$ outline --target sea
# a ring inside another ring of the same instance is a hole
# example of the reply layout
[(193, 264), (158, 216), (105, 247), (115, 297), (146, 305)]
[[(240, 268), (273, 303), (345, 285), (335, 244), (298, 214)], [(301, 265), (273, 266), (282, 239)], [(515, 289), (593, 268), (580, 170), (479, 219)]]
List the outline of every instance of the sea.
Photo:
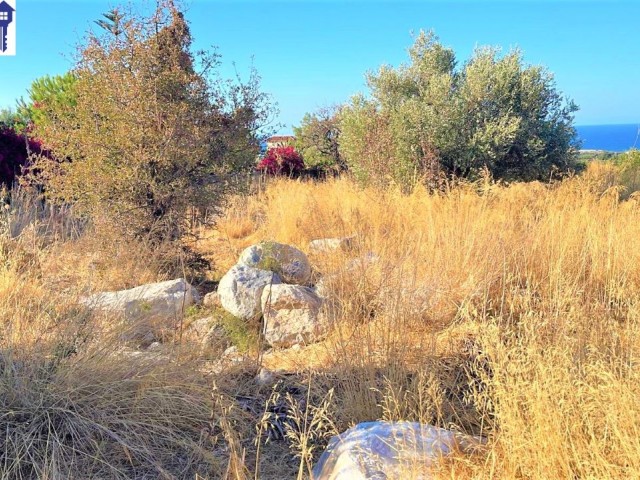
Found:
[(640, 149), (640, 123), (636, 124), (598, 125), (592, 125), (576, 126), (578, 136), (582, 143), (580, 148), (584, 150), (603, 150), (613, 152), (622, 152), (634, 148)]

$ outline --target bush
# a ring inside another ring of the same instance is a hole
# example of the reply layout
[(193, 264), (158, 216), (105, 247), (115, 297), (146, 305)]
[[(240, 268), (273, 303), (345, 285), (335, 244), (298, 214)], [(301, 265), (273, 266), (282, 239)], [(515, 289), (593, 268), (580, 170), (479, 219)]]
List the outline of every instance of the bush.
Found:
[(306, 164), (311, 167), (326, 168), (334, 167), (343, 171), (348, 167), (340, 155), (339, 145), (340, 129), (340, 107), (322, 108), (312, 114), (306, 113), (299, 127), (293, 127), (296, 139), (295, 146), (302, 155)]
[(94, 220), (95, 224), (129, 237), (150, 238), (157, 242), (178, 240), (189, 228), (195, 212), (216, 209), (221, 203), (222, 197), (237, 181), (239, 171), (250, 172), (259, 149), (259, 130), (269, 116), (268, 97), (259, 91), (259, 78), (253, 69), (248, 80), (226, 80), (219, 75), (220, 60), (215, 53), (192, 53), (192, 39), (186, 20), (170, 1), (161, 1), (151, 17), (128, 14), (119, 15), (117, 28), (89, 37), (79, 48), (78, 61), (73, 70), (71, 98), (54, 83), (48, 81), (45, 91), (62, 92), (61, 100), (46, 102), (38, 108), (46, 110), (45, 122), (34, 124), (35, 132), (60, 159), (73, 159), (66, 162), (42, 162), (39, 169), (49, 199), (60, 203), (73, 203), (76, 211)]
[(396, 69), (385, 65), (367, 77), (371, 96), (358, 96), (341, 111), (340, 150), (350, 167), (369, 180), (393, 181), (403, 186), (410, 186), (418, 180), (434, 181), (443, 176), (475, 178), (486, 168), (495, 178), (512, 179), (546, 179), (557, 170), (565, 172), (571, 168), (577, 155), (573, 114), (578, 108), (558, 92), (552, 74), (542, 67), (524, 65), (520, 51), (514, 50), (502, 56), (497, 48), (482, 47), (477, 49), (468, 61), (458, 68), (454, 52), (440, 44), (435, 34), (422, 32), (409, 51), (411, 62)]
[(30, 155), (38, 155), (42, 153), (42, 145), (38, 140), (28, 138), (24, 135), (17, 133), (14, 129), (0, 124), (0, 187), (4, 187), (11, 188), (17, 179), (23, 172), (29, 163)]
[(619, 170), (618, 179), (618, 183), (624, 187), (624, 191), (621, 197), (626, 198), (638, 191), (640, 191), (640, 150), (633, 149), (618, 155), (612, 159)]
[(268, 174), (273, 175), (294, 176), (300, 174), (305, 168), (304, 162), (302, 156), (297, 152), (293, 146), (282, 146), (269, 149), (263, 159), (258, 163), (257, 169)]

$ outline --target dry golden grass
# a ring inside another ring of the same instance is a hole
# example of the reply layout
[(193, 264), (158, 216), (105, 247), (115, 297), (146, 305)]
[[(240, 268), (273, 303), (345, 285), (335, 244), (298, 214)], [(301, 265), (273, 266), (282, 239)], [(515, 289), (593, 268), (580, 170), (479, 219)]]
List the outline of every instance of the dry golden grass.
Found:
[[(438, 478), (546, 479), (551, 478), (640, 478), (640, 372), (640, 205), (633, 191), (620, 186), (631, 175), (607, 164), (592, 164), (586, 174), (550, 186), (537, 183), (504, 186), (490, 182), (456, 186), (436, 195), (419, 188), (407, 196), (398, 191), (359, 187), (347, 179), (318, 183), (274, 180), (256, 195), (234, 199), (214, 230), (203, 231), (198, 248), (216, 263), (215, 279), (234, 263), (242, 248), (261, 240), (276, 240), (306, 249), (311, 239), (354, 235), (352, 248), (335, 253), (311, 255), (316, 280), (321, 279), (334, 298), (329, 311), (335, 327), (324, 342), (292, 351), (250, 352), (248, 361), (213, 371), (210, 362), (220, 352), (194, 345), (188, 335), (168, 334), (160, 355), (127, 355), (130, 346), (109, 326), (114, 323), (78, 308), (77, 296), (93, 291), (127, 287), (168, 277), (172, 273), (158, 255), (143, 245), (89, 235), (47, 235), (33, 217), (25, 220), (18, 238), (3, 234), (0, 247), (0, 416), (4, 428), (0, 446), (0, 478), (306, 478), (311, 464), (331, 434), (359, 422), (378, 419), (419, 421), (487, 437), (487, 447), (473, 455), (459, 454), (440, 465)], [(259, 386), (252, 378), (261, 366), (283, 371), (274, 386)]]
[[(267, 364), (321, 368), (336, 374), (339, 425), (377, 418), (422, 420), (489, 436), (489, 446), (486, 455), (452, 461), (451, 472), (473, 478), (640, 478), (640, 409), (635, 401), (640, 393), (638, 373), (640, 292), (640, 204), (620, 183), (620, 172), (608, 164), (593, 164), (584, 175), (551, 186), (534, 183), (502, 186), (487, 182), (460, 186), (435, 196), (418, 187), (411, 195), (360, 187), (345, 179), (318, 184), (276, 180), (255, 197), (241, 199), (222, 222), (225, 226), (244, 216), (244, 237), (228, 238), (224, 268), (234, 262), (240, 249), (260, 238), (294, 244), (305, 250), (310, 239), (356, 235), (353, 251), (313, 257), (314, 268), (322, 275), (332, 275), (332, 289), (340, 305), (334, 332), (325, 343), (302, 352), (271, 355)], [(373, 252), (378, 260), (354, 271), (343, 268), (348, 261)], [(415, 380), (429, 374), (428, 388)]]

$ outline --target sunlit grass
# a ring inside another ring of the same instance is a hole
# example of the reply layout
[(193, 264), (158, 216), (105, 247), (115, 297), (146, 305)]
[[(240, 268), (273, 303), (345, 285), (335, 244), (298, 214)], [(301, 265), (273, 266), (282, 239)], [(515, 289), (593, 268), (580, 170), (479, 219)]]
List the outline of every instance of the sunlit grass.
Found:
[[(0, 415), (5, 423), (0, 478), (194, 478), (295, 478), (304, 474), (331, 434), (359, 422), (379, 419), (419, 421), (487, 438), (487, 445), (472, 456), (463, 452), (444, 462), (436, 474), (441, 478), (640, 478), (640, 381), (638, 370), (640, 347), (640, 205), (634, 193), (633, 175), (608, 164), (592, 164), (585, 174), (549, 186), (538, 183), (502, 185), (489, 181), (457, 185), (437, 194), (418, 188), (411, 193), (362, 187), (345, 178), (319, 183), (275, 179), (255, 195), (232, 200), (216, 229), (203, 230), (199, 249), (216, 263), (215, 279), (234, 263), (243, 247), (261, 240), (274, 240), (307, 249), (310, 239), (353, 236), (352, 248), (328, 254), (310, 254), (316, 282), (321, 280), (331, 299), (326, 312), (334, 326), (325, 342), (288, 351), (258, 352), (259, 342), (246, 342), (247, 360), (221, 369), (212, 368), (225, 346), (204, 347), (179, 330), (167, 332), (159, 354), (129, 354), (135, 347), (120, 335), (118, 319), (91, 314), (77, 306), (78, 296), (99, 290), (123, 288), (172, 276), (159, 254), (143, 244), (92, 236), (91, 230), (73, 237), (45, 238), (32, 217), (20, 229), (25, 234), (2, 237), (0, 271), (0, 394)], [(288, 373), (274, 386), (259, 385), (252, 379), (262, 366)], [(242, 324), (225, 328), (230, 344), (246, 341)], [(273, 431), (279, 421), (283, 437), (265, 442), (265, 432)], [(214, 317), (216, 312), (203, 309), (190, 314)]]

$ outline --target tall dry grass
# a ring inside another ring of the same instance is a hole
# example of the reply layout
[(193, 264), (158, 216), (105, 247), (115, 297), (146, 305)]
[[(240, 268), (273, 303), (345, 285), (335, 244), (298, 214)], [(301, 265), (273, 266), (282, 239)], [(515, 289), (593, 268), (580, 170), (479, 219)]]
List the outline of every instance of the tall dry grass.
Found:
[[(325, 310), (334, 327), (325, 342), (291, 351), (251, 352), (243, 362), (212, 369), (219, 352), (193, 344), (181, 331), (169, 332), (159, 353), (137, 352), (122, 336), (116, 319), (92, 314), (77, 305), (81, 295), (164, 279), (173, 274), (162, 253), (144, 244), (97, 236), (89, 226), (75, 223), (71, 212), (44, 211), (24, 197), (0, 215), (0, 350), (0, 478), (305, 478), (331, 435), (363, 420), (416, 420), (487, 438), (486, 447), (472, 455), (463, 453), (440, 465), (439, 478), (640, 478), (640, 380), (638, 372), (640, 295), (640, 207), (629, 172), (607, 164), (593, 164), (584, 175), (551, 185), (535, 183), (505, 186), (489, 181), (454, 186), (436, 195), (419, 188), (410, 193), (361, 187), (346, 179), (317, 183), (277, 179), (256, 194), (232, 200), (214, 231), (204, 231), (198, 247), (218, 265), (214, 278), (233, 264), (242, 248), (261, 239), (294, 244), (306, 251), (310, 239), (353, 235), (351, 248), (328, 254), (310, 254), (315, 278), (330, 299)], [(260, 385), (252, 379), (262, 366), (281, 370), (274, 385)], [(414, 464), (408, 477), (421, 470)]]
[[(239, 199), (218, 225), (226, 247), (217, 262), (226, 269), (245, 245), (259, 239), (295, 244), (305, 250), (310, 239), (355, 235), (352, 251), (312, 257), (318, 277), (323, 277), (336, 300), (333, 332), (312, 364), (335, 374), (330, 383), (336, 388), (336, 424), (340, 427), (377, 418), (425, 421), (488, 437), (489, 443), (484, 455), (457, 458), (440, 475), (472, 478), (640, 478), (639, 340), (640, 286), (640, 205), (632, 187), (623, 186), (620, 171), (609, 164), (593, 164), (584, 175), (551, 185), (534, 183), (505, 186), (487, 181), (454, 187), (438, 195), (417, 187), (409, 196), (397, 191), (362, 188), (346, 179), (317, 184), (284, 180), (273, 181), (255, 197)], [(309, 354), (297, 357), (301, 368), (312, 363)]]
[(72, 211), (47, 208), (27, 192), (18, 190), (10, 194), (10, 203), (0, 211), (0, 425), (3, 433), (0, 439), (0, 479), (118, 478), (192, 478), (197, 474), (214, 477), (224, 469), (224, 462), (213, 456), (209, 437), (203, 433), (211, 415), (210, 384), (198, 370), (192, 354), (178, 345), (172, 346), (172, 355), (137, 355), (123, 337), (118, 317), (95, 315), (78, 304), (79, 297), (95, 291), (127, 287), (163, 278), (163, 263), (143, 244), (115, 238), (96, 238), (90, 226), (74, 217)]

